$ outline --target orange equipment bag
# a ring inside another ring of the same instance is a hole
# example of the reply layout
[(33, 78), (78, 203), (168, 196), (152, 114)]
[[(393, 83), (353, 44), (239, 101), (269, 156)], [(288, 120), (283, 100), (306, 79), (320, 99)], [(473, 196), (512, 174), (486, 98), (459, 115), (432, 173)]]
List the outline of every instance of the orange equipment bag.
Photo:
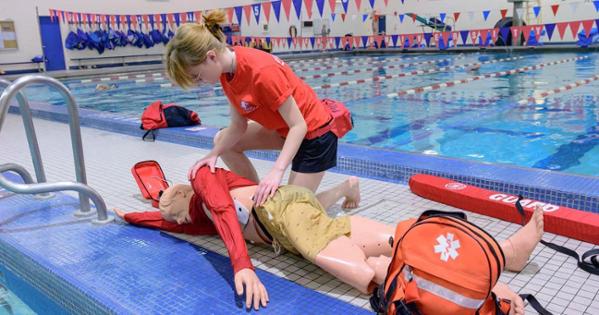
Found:
[(499, 301), (491, 291), (497, 282), (505, 264), (505, 257), (499, 244), (493, 237), (477, 226), (467, 221), (464, 213), (429, 210), (425, 212), (416, 220), (407, 221), (397, 226), (394, 237), (390, 240), (393, 244), (393, 255), (385, 281), (374, 292), (370, 300), (371, 305), (375, 311), (381, 314), (453, 314), (457, 315), (476, 314), (486, 315), (505, 314), (509, 311), (509, 303), (505, 300)]
[(169, 185), (159, 164), (153, 160), (137, 162), (131, 169), (132, 174), (138, 185), (144, 198), (152, 200), (152, 206), (158, 208), (158, 202), (163, 190), (167, 189)]
[(309, 140), (317, 138), (331, 131), (340, 139), (351, 130), (352, 130), (354, 125), (351, 113), (344, 103), (334, 100), (328, 99), (324, 99), (321, 101), (331, 116), (330, 122), (326, 125), (316, 130), (310, 132), (306, 134), (305, 138)]

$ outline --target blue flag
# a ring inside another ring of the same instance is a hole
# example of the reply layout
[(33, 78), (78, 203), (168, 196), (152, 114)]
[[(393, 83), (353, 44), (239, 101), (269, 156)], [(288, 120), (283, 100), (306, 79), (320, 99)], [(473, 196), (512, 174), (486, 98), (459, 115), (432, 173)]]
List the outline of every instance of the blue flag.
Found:
[(298, 19), (300, 19), (302, 7), (302, 0), (293, 0), (293, 4), (295, 8), (296, 14)]
[(343, 8), (344, 8), (344, 13), (346, 13), (347, 14), (349, 2), (349, 0), (341, 0)]
[(404, 18), (404, 14), (399, 14), (400, 23), (403, 23)]
[(235, 9), (235, 13), (238, 21), (238, 24), (241, 25), (242, 15), (242, 6), (238, 6), (233, 9)]
[(393, 46), (396, 47), (397, 47), (397, 41), (399, 36), (397, 35), (392, 35), (391, 38), (392, 38)]
[(424, 37), (427, 47), (430, 46), (430, 42), (432, 37), (432, 33), (424, 33)]
[(599, 12), (599, 0), (594, 0), (596, 1), (593, 1), (596, 11)]
[(538, 18), (539, 12), (540, 14), (541, 7), (537, 6), (535, 6), (534, 8), (533, 6), (533, 11), (536, 19), (537, 16)]
[(332, 21), (334, 22), (336, 17), (336, 14), (334, 13), (332, 13), (331, 16)]
[(374, 8), (374, 4), (375, 0), (369, 0), (369, 1), (371, 8)]
[(469, 31), (467, 30), (463, 30), (465, 31), (460, 31), (460, 35), (462, 39), (463, 44), (466, 45), (467, 40), (469, 35)]
[(277, 1), (273, 1), (272, 3), (272, 7), (274, 11), (277, 22), (277, 24), (280, 20), (280, 13), (281, 1), (279, 0)]
[(545, 29), (547, 33), (549, 40), (551, 40), (552, 36), (553, 33), (556, 25), (555, 23), (551, 23), (549, 24), (545, 24)]
[(292, 45), (292, 41), (293, 41), (292, 37), (287, 37), (288, 47), (291, 47)]
[(440, 13), (439, 15), (441, 22), (445, 22), (444, 21), (446, 17), (446, 13)]
[(316, 0), (317, 8), (319, 12), (321, 18), (323, 16), (324, 2), (324, 0)]
[(368, 41), (368, 36), (362, 36), (362, 40), (363, 48), (366, 48)]
[(261, 4), (257, 3), (259, 4), (252, 4), (252, 11), (255, 18), (257, 24), (259, 24), (260, 15), (261, 13)]
[(487, 20), (490, 13), (490, 10), (486, 10), (484, 11), (483, 12), (483, 17), (485, 21)]
[(365, 22), (367, 20), (368, 16), (368, 14), (363, 14), (362, 17), (362, 22)]
[(309, 38), (311, 45), (311, 47), (314, 48), (315, 41), (315, 37), (311, 37)]
[(335, 36), (335, 45), (337, 49), (339, 48), (341, 37), (337, 36), (336, 38)]

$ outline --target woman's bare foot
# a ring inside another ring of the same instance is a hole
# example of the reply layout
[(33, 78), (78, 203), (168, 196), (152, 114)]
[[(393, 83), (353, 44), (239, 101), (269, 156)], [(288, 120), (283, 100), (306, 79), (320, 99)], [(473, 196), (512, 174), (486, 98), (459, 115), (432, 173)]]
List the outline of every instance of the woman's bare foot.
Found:
[(343, 194), (346, 197), (342, 205), (342, 208), (347, 210), (350, 209), (354, 209), (358, 207), (361, 199), (359, 185), (359, 180), (356, 176), (351, 176), (345, 181), (344, 185)]
[(502, 244), (502, 248), (506, 256), (506, 269), (512, 271), (521, 271), (526, 264), (532, 252), (541, 239), (543, 234), (544, 228), (543, 211), (541, 207), (537, 206), (534, 211), (530, 221)]
[(492, 290), (499, 299), (505, 299), (510, 300), (510, 308), (509, 315), (520, 315), (524, 314), (524, 303), (521, 297), (516, 293), (509, 288), (506, 284), (498, 282)]

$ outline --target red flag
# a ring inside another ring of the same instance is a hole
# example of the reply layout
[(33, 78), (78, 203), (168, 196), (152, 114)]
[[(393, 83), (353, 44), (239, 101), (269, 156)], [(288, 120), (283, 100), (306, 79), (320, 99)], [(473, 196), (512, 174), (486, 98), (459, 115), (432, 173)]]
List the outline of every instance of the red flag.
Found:
[(459, 17), (460, 17), (460, 12), (455, 12), (453, 13), (454, 19), (454, 21), (457, 22)]
[(480, 35), (482, 42), (483, 47), (485, 45), (486, 45), (487, 40), (489, 31), (488, 29), (483, 29), (485, 30), (481, 30)]
[(506, 17), (507, 11), (507, 9), (501, 9), (500, 11), (502, 18), (503, 19), (507, 18)]
[(114, 15), (110, 15), (110, 22), (113, 27), (115, 27), (116, 19)]
[(383, 36), (381, 35), (377, 35), (375, 38), (377, 44), (377, 48), (378, 46), (380, 49), (383, 40)]
[(358, 36), (353, 36), (354, 47), (358, 48), (359, 46), (360, 48), (360, 37)]
[(448, 47), (448, 43), (450, 32), (443, 32), (442, 35), (442, 39), (445, 47)]
[(555, 4), (551, 6), (551, 8), (553, 12), (553, 13), (555, 17), (557, 13), (559, 8), (559, 4)]
[(142, 15), (142, 17), (144, 24), (147, 30), (148, 28), (148, 15)]
[(416, 42), (420, 47), (420, 45), (422, 42), (423, 38), (423, 34), (421, 33), (417, 34), (416, 33), (415, 40), (416, 38)]
[(185, 13), (180, 13), (180, 20), (182, 24), (186, 23), (187, 21), (187, 14)]
[(544, 25), (535, 25), (533, 26), (532, 26), (535, 33), (535, 37), (537, 40), (538, 41), (540, 37), (543, 30)]
[(226, 10), (228, 23), (231, 24), (232, 24), (232, 20), (234, 12), (234, 8), (230, 7), (232, 8), (227, 8)]
[(561, 22), (556, 24), (558, 29), (558, 32), (560, 36), (560, 39), (563, 39), (566, 27), (568, 26), (568, 23), (566, 22)]
[(414, 23), (415, 21), (416, 23), (416, 14), (412, 13), (411, 16), (411, 17)]
[(388, 5), (388, 1), (390, 0), (384, 0), (385, 7), (389, 6)]
[(267, 23), (269, 23), (270, 14), (271, 6), (272, 3), (270, 2), (263, 2), (262, 5), (262, 9), (264, 13), (264, 15), (266, 19)]
[(202, 16), (201, 11), (195, 11), (194, 14), (196, 23), (200, 23), (202, 20)]
[(495, 41), (496, 43), (499, 33), (499, 29), (495, 28), (491, 30), (491, 36), (493, 44)]
[(441, 34), (439, 32), (435, 32), (434, 34), (433, 32), (433, 38), (432, 38), (434, 42), (435, 43), (439, 43), (439, 41)]
[(355, 2), (358, 12), (360, 11), (361, 7), (361, 0), (355, 0)]
[(521, 27), (522, 33), (524, 37), (525, 43), (527, 43), (529, 39), (530, 35), (531, 26), (526, 25), (528, 26), (523, 26)]
[(170, 26), (171, 25), (172, 27), (174, 19), (174, 15), (172, 13), (168, 13), (170, 14), (167, 14), (167, 20)]
[(304, 3), (306, 11), (308, 15), (308, 19), (311, 19), (312, 15), (313, 0), (304, 0)]
[(470, 37), (473, 44), (474, 45), (478, 44), (477, 43), (477, 40), (480, 32), (477, 30), (474, 30), (470, 31)]
[(250, 16), (252, 11), (251, 6), (252, 5), (245, 5), (247, 6), (243, 6), (244, 14), (246, 18), (246, 21), (249, 26), (250, 23)]
[(51, 22), (54, 22), (54, 19), (56, 14), (54, 9), (49, 9), (50, 19), (51, 17)]
[(292, 0), (281, 0), (282, 5), (286, 16), (287, 17), (287, 21), (289, 21), (290, 17), (291, 1)]
[(580, 21), (572, 21), (574, 22), (570, 22), (569, 24), (573, 38), (577, 39), (577, 34), (579, 30), (580, 25)]
[(514, 26), (512, 27), (511, 28), (512, 36), (512, 40), (517, 40), (518, 43), (519, 41), (520, 35), (521, 29), (522, 28), (518, 26)]
[(343, 21), (345, 21), (346, 15), (345, 13), (341, 13), (342, 22)]
[(586, 21), (582, 21), (583, 28), (585, 32), (585, 36), (588, 37), (590, 36), (590, 32), (593, 26), (594, 20), (584, 20)]
[(333, 14), (335, 12), (336, 4), (336, 0), (329, 0), (330, 10)]

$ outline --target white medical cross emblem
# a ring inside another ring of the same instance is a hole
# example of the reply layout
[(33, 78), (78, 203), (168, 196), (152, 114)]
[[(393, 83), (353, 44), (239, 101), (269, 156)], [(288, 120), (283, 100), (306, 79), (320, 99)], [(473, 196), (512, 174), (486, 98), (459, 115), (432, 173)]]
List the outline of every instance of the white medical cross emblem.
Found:
[(455, 260), (459, 254), (458, 255), (457, 249), (460, 248), (460, 243), (458, 239), (454, 240), (454, 234), (448, 232), (446, 236), (440, 235), (436, 238), (438, 244), (434, 246), (434, 253), (441, 253), (440, 259), (446, 263), (450, 257)]

